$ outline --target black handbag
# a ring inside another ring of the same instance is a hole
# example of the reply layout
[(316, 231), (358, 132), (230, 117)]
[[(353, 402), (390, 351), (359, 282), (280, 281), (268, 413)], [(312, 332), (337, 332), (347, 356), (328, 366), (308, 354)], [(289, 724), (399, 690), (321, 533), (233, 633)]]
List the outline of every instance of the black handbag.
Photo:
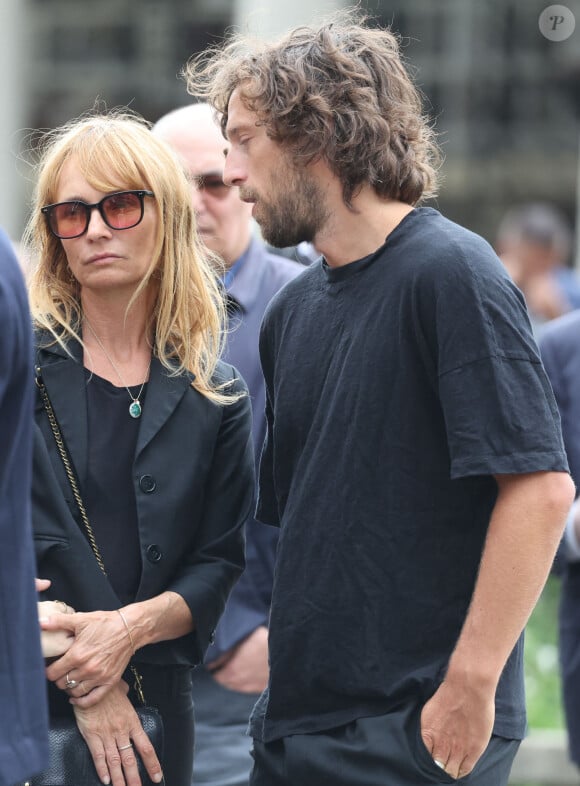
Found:
[[(96, 772), (90, 751), (79, 730), (75, 719), (70, 717), (51, 718), (49, 732), (49, 764), (45, 771), (23, 784), (33, 786), (103, 786)], [(45, 386), (42, 380), (39, 367), (36, 371), (36, 381), (66, 474), (96, 560), (102, 572), (106, 577), (106, 570), (99, 550), (80, 493), (69, 456)], [(134, 707), (144, 729), (153, 745), (159, 760), (162, 761), (164, 740), (162, 719), (157, 709), (146, 705), (141, 683), (141, 678), (134, 666), (129, 665), (135, 680), (134, 687), (143, 706)], [(142, 786), (155, 786), (149, 777), (137, 752), (135, 752)]]
[[(103, 786), (96, 772), (90, 751), (79, 730), (74, 718), (52, 718), (49, 733), (49, 763), (44, 771), (26, 782), (23, 786)], [(136, 707), (135, 709), (143, 727), (159, 756), (163, 746), (163, 728), (161, 718), (157, 710), (151, 707)], [(140, 757), (136, 755), (142, 786), (156, 786), (149, 777)]]

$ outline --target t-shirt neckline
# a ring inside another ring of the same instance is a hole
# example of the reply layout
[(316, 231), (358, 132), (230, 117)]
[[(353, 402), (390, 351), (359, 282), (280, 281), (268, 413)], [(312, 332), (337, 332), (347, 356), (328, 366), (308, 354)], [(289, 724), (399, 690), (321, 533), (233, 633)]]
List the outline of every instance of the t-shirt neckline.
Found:
[(430, 208), (413, 208), (410, 212), (406, 214), (385, 239), (384, 243), (378, 248), (370, 254), (339, 267), (332, 267), (327, 264), (326, 260), (322, 257), (321, 263), (324, 274), (329, 283), (337, 283), (349, 278), (359, 273), (371, 265), (377, 257), (381, 256), (387, 246), (391, 247), (398, 239), (401, 234), (406, 232), (411, 224), (420, 216), (433, 209)]

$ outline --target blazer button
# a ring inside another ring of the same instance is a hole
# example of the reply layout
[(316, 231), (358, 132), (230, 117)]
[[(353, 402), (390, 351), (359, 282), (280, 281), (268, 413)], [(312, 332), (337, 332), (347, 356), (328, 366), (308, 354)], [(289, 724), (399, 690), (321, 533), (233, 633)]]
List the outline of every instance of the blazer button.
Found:
[(139, 485), (141, 489), (144, 493), (151, 493), (155, 490), (156, 486), (156, 482), (153, 476), (146, 474), (139, 479)]
[(152, 563), (156, 563), (160, 561), (162, 557), (162, 552), (157, 544), (152, 544), (147, 547), (146, 554), (148, 559)]

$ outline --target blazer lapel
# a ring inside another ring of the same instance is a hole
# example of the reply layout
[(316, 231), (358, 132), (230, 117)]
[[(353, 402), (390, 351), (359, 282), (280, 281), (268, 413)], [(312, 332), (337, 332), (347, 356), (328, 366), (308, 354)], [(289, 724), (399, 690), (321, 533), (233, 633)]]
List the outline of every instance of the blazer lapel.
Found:
[(157, 358), (153, 356), (151, 364), (150, 375), (145, 402), (143, 408), (142, 421), (137, 441), (136, 456), (140, 453), (160, 430), (173, 413), (189, 387), (194, 377), (192, 373), (181, 374), (176, 377), (171, 377), (169, 372)]
[[(82, 488), (86, 480), (88, 457), (88, 429), (86, 397), (85, 393), (86, 383), (80, 345), (70, 342), (68, 346), (71, 356), (57, 345), (40, 349), (37, 361), (68, 451)], [(157, 358), (153, 357), (136, 449), (137, 456), (155, 436), (171, 416), (194, 379), (194, 374), (188, 373), (173, 377)]]

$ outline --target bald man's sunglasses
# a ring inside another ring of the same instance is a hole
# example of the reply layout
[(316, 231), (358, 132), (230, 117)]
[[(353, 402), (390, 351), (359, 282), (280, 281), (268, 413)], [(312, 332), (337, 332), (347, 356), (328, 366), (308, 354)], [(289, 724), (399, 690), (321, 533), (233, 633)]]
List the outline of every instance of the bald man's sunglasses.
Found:
[(204, 191), (212, 196), (219, 199), (224, 199), (232, 189), (217, 175), (210, 174), (206, 175), (199, 175), (193, 179), (199, 191)]

